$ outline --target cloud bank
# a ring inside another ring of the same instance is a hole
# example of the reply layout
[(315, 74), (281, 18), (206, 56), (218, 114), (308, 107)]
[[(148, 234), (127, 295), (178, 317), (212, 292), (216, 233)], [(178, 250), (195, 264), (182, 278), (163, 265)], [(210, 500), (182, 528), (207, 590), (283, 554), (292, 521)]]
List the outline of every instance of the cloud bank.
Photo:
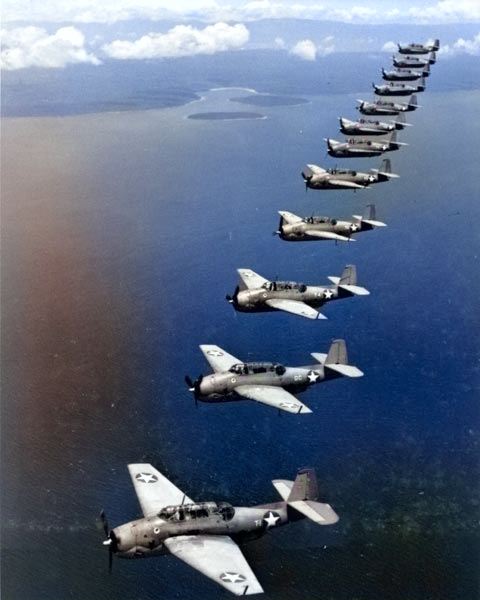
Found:
[(158, 33), (150, 33), (135, 41), (117, 40), (103, 46), (103, 50), (108, 57), (118, 59), (144, 59), (189, 56), (199, 54), (208, 54), (241, 48), (249, 41), (249, 31), (242, 23), (231, 26), (225, 23), (217, 23), (200, 30), (188, 25), (179, 25), (164, 34)]
[(106, 0), (100, 3), (92, 0), (65, 0), (61, 2), (54, 0), (3, 0), (2, 7), (3, 23), (17, 21), (42, 22), (111, 23), (139, 18), (153, 21), (163, 19), (188, 20), (196, 19), (207, 23), (224, 22), (246, 22), (264, 19), (291, 19), (330, 20), (362, 24), (386, 24), (399, 23), (424, 24), (474, 23), (480, 21), (480, 2), (476, 0), (418, 0), (385, 2), (381, 0), (344, 0), (340, 3), (320, 0), (245, 0), (232, 3), (227, 0), (175, 0), (142, 0), (141, 4), (134, 0)]
[(85, 49), (85, 36), (81, 31), (72, 26), (59, 28), (54, 34), (49, 35), (44, 29), (32, 26), (8, 30), (2, 30), (0, 34), (2, 39), (2, 49), (0, 59), (1, 68), (7, 70), (14, 70), (23, 68), (34, 67), (60, 68), (73, 63), (89, 63), (95, 65), (100, 64), (100, 60)]
[(334, 36), (327, 36), (318, 44), (316, 44), (310, 39), (301, 40), (290, 49), (289, 53), (307, 61), (312, 61), (316, 60), (317, 56), (325, 56), (335, 51)]

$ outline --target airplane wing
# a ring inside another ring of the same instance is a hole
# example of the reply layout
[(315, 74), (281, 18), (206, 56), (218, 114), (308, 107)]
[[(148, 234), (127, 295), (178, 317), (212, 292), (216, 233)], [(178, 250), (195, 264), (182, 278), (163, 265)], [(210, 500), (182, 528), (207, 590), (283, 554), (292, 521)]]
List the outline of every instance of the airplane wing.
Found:
[(346, 187), (354, 189), (365, 189), (366, 186), (349, 181), (345, 180), (333, 179), (329, 179), (329, 184), (342, 187)]
[(306, 230), (305, 233), (306, 234), (313, 237), (317, 237), (320, 239), (337, 240), (335, 241), (351, 242), (356, 241), (355, 239), (340, 235), (332, 232), (324, 231), (310, 230)]
[(269, 280), (268, 280), (249, 269), (236, 269), (243, 283), (247, 289), (253, 289), (261, 287), (265, 283), (269, 283)]
[(313, 412), (305, 405), (294, 396), (281, 387), (264, 385), (242, 385), (235, 388), (235, 392), (243, 397), (292, 413), (309, 413)]
[(317, 165), (311, 164), (307, 164), (307, 166), (314, 174), (318, 174), (318, 175), (322, 174), (326, 172), (326, 170), (321, 167)]
[(227, 371), (234, 365), (243, 362), (228, 353), (216, 345), (200, 345), (201, 350), (212, 369), (216, 372), (222, 372)]
[(287, 211), (278, 211), (279, 214), (286, 220), (288, 224), (301, 223), (303, 222), (303, 219), (294, 214)]
[(236, 595), (246, 595), (264, 593), (261, 586), (238, 546), (230, 537), (221, 535), (192, 535), (190, 536), (178, 536), (168, 538), (163, 542), (171, 553), (189, 565)]
[(128, 468), (144, 517), (149, 517), (158, 514), (160, 510), (166, 506), (194, 502), (178, 488), (150, 464), (144, 463), (139, 464), (129, 464)]
[(264, 303), (275, 309), (282, 310), (297, 315), (313, 319), (326, 319), (326, 317), (316, 310), (303, 302), (284, 299), (269, 299)]

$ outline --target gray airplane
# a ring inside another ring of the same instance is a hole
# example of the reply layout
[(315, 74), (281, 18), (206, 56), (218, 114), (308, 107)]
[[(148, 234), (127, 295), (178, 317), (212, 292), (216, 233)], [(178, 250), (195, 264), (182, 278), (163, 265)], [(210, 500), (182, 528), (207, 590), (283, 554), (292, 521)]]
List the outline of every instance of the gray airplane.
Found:
[(433, 50), (428, 58), (421, 58), (417, 56), (407, 56), (403, 55), (397, 56), (393, 56), (393, 63), (395, 67), (402, 68), (408, 68), (421, 69), (428, 65), (435, 64), (436, 60), (436, 54)]
[(404, 112), (415, 111), (418, 107), (416, 94), (413, 94), (407, 103), (400, 103), (382, 100), (377, 100), (373, 102), (357, 100), (360, 104), (357, 108), (362, 114), (369, 115), (397, 115)]
[(377, 84), (372, 83), (373, 89), (374, 87), (375, 94), (383, 96), (399, 96), (410, 95), (415, 93), (425, 91), (425, 81), (423, 77), (421, 77), (419, 82), (414, 85), (409, 85), (401, 83), (395, 82), (388, 82), (390, 83), (375, 85)]
[(398, 150), (400, 147), (408, 144), (396, 141), (396, 131), (393, 131), (387, 139), (376, 141), (369, 138), (350, 138), (342, 142), (329, 138), (325, 138), (327, 145), (329, 155), (336, 158), (355, 157), (365, 157), (378, 156), (388, 151)]
[(391, 178), (397, 178), (400, 176), (391, 172), (391, 163), (389, 159), (383, 159), (380, 169), (371, 169), (369, 173), (360, 172), (352, 170), (335, 168), (323, 169), (322, 167), (312, 164), (307, 165), (301, 174), (307, 188), (318, 190), (333, 189), (363, 189), (372, 184), (387, 181)]
[(388, 71), (382, 68), (382, 76), (384, 80), (391, 81), (412, 81), (420, 79), (422, 77), (428, 77), (430, 74), (430, 66), (427, 62), (427, 64), (422, 70), (418, 70), (407, 68), (399, 68)]
[(281, 217), (279, 227), (276, 232), (282, 240), (295, 242), (329, 240), (348, 242), (357, 241), (350, 236), (356, 233), (373, 230), (376, 227), (386, 227), (385, 223), (376, 220), (375, 211), (375, 205), (367, 205), (367, 214), (363, 217), (359, 215), (353, 215), (353, 221), (343, 221), (328, 217), (314, 216), (303, 218), (286, 211), (278, 211)]
[(317, 364), (291, 368), (275, 362), (254, 362), (244, 363), (216, 345), (201, 345), (200, 348), (214, 373), (206, 376), (201, 375), (194, 381), (186, 375), (185, 380), (196, 401), (211, 402), (222, 402), (249, 399), (288, 412), (298, 414), (312, 412), (308, 407), (297, 399), (291, 392), (302, 392), (312, 385), (324, 381), (344, 376), (351, 377), (361, 377), (363, 372), (348, 363), (345, 341), (340, 339), (333, 341), (327, 354), (319, 353), (311, 353)]
[(232, 296), (227, 295), (226, 298), (238, 312), (264, 312), (280, 310), (297, 315), (312, 319), (327, 319), (318, 309), (328, 302), (357, 295), (369, 295), (369, 291), (357, 285), (357, 277), (355, 265), (346, 265), (341, 277), (329, 276), (329, 280), (334, 284), (326, 287), (316, 286), (309, 286), (295, 282), (279, 281), (270, 281), (249, 269), (237, 269), (240, 278), (240, 282)]
[(440, 43), (437, 38), (433, 44), (420, 44), (414, 43), (402, 45), (397, 43), (399, 54), (408, 54), (421, 55), (426, 54), (437, 51), (440, 47)]
[(396, 130), (402, 130), (406, 127), (411, 125), (405, 122), (405, 114), (401, 113), (395, 121), (384, 122), (376, 120), (358, 119), (356, 122), (342, 117), (339, 118), (340, 126), (340, 131), (346, 135), (384, 135), (392, 132)]
[(279, 479), (271, 481), (283, 500), (251, 507), (235, 507), (225, 502), (194, 502), (149, 463), (128, 464), (128, 468), (144, 517), (111, 529), (103, 511), (100, 516), (106, 539), (103, 543), (109, 549), (109, 567), (111, 571), (113, 555), (123, 558), (143, 558), (170, 553), (237, 596), (264, 593), (261, 586), (237, 543), (259, 538), (274, 528), (306, 518), (320, 525), (332, 525), (338, 521), (338, 516), (329, 504), (318, 502), (319, 496), (315, 470), (311, 468), (300, 469), (294, 481)]

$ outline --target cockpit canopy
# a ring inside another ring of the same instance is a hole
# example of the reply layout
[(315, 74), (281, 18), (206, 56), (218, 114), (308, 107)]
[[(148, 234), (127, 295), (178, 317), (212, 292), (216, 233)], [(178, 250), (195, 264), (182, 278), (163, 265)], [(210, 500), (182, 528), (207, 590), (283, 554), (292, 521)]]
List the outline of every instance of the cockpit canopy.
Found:
[(333, 225), (337, 224), (337, 220), (328, 217), (318, 216), (316, 216), (306, 217), (305, 222), (311, 224), (316, 224), (329, 223)]
[(262, 373), (272, 372), (278, 375), (283, 375), (286, 370), (284, 366), (277, 363), (267, 362), (253, 362), (251, 363), (242, 363), (233, 365), (229, 370), (230, 372), (241, 375), (246, 375)]
[(297, 290), (303, 293), (307, 289), (305, 284), (295, 283), (297, 282), (277, 281), (271, 282), (266, 282), (261, 286), (265, 289), (272, 291)]
[[(326, 171), (331, 174), (342, 175), (351, 175), (355, 176), (356, 175), (356, 171), (351, 170), (347, 169), (341, 169), (336, 167), (334, 168), (330, 168)], [(350, 143), (352, 143), (352, 140), (350, 140)], [(354, 139), (353, 142), (355, 141)]]
[(205, 503), (174, 505), (163, 508), (158, 514), (159, 517), (165, 520), (177, 522), (194, 519), (205, 518), (214, 515), (220, 515), (223, 520), (227, 521), (232, 519), (235, 513), (234, 508), (228, 503), (205, 502)]

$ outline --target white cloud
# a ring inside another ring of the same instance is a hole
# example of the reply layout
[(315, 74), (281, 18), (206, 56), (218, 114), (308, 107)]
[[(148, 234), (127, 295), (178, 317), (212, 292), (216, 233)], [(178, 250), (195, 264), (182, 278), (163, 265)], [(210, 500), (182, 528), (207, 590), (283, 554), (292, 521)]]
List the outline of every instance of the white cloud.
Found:
[(59, 28), (54, 34), (49, 35), (44, 29), (32, 26), (1, 31), (2, 45), (0, 68), (7, 70), (13, 70), (31, 67), (59, 68), (71, 63), (83, 63), (100, 64), (99, 59), (85, 50), (85, 38), (82, 32), (72, 26)]
[(290, 54), (297, 56), (304, 60), (311, 61), (315, 61), (317, 56), (325, 56), (335, 51), (334, 36), (326, 36), (319, 44), (315, 44), (311, 39), (300, 40), (295, 46), (290, 49)]
[(396, 52), (398, 49), (397, 43), (393, 42), (394, 41), (391, 41), (387, 42), (382, 46), (381, 51), (386, 52)]
[(316, 59), (317, 49), (313, 41), (307, 39), (298, 42), (290, 51), (290, 53), (303, 59), (309, 61), (313, 61)]
[(242, 23), (231, 26), (225, 23), (217, 23), (200, 30), (188, 25), (180, 25), (173, 28), (164, 34), (158, 33), (150, 33), (132, 42), (125, 40), (118, 40), (103, 46), (103, 51), (110, 57), (120, 59), (139, 59), (186, 56), (200, 54), (212, 54), (234, 48), (240, 48), (248, 42), (249, 36), (249, 31)]
[(441, 54), (451, 55), (466, 54), (471, 55), (480, 56), (480, 33), (478, 33), (473, 40), (464, 40), (463, 38), (459, 38), (452, 46), (446, 46), (441, 48), (440, 51)]

